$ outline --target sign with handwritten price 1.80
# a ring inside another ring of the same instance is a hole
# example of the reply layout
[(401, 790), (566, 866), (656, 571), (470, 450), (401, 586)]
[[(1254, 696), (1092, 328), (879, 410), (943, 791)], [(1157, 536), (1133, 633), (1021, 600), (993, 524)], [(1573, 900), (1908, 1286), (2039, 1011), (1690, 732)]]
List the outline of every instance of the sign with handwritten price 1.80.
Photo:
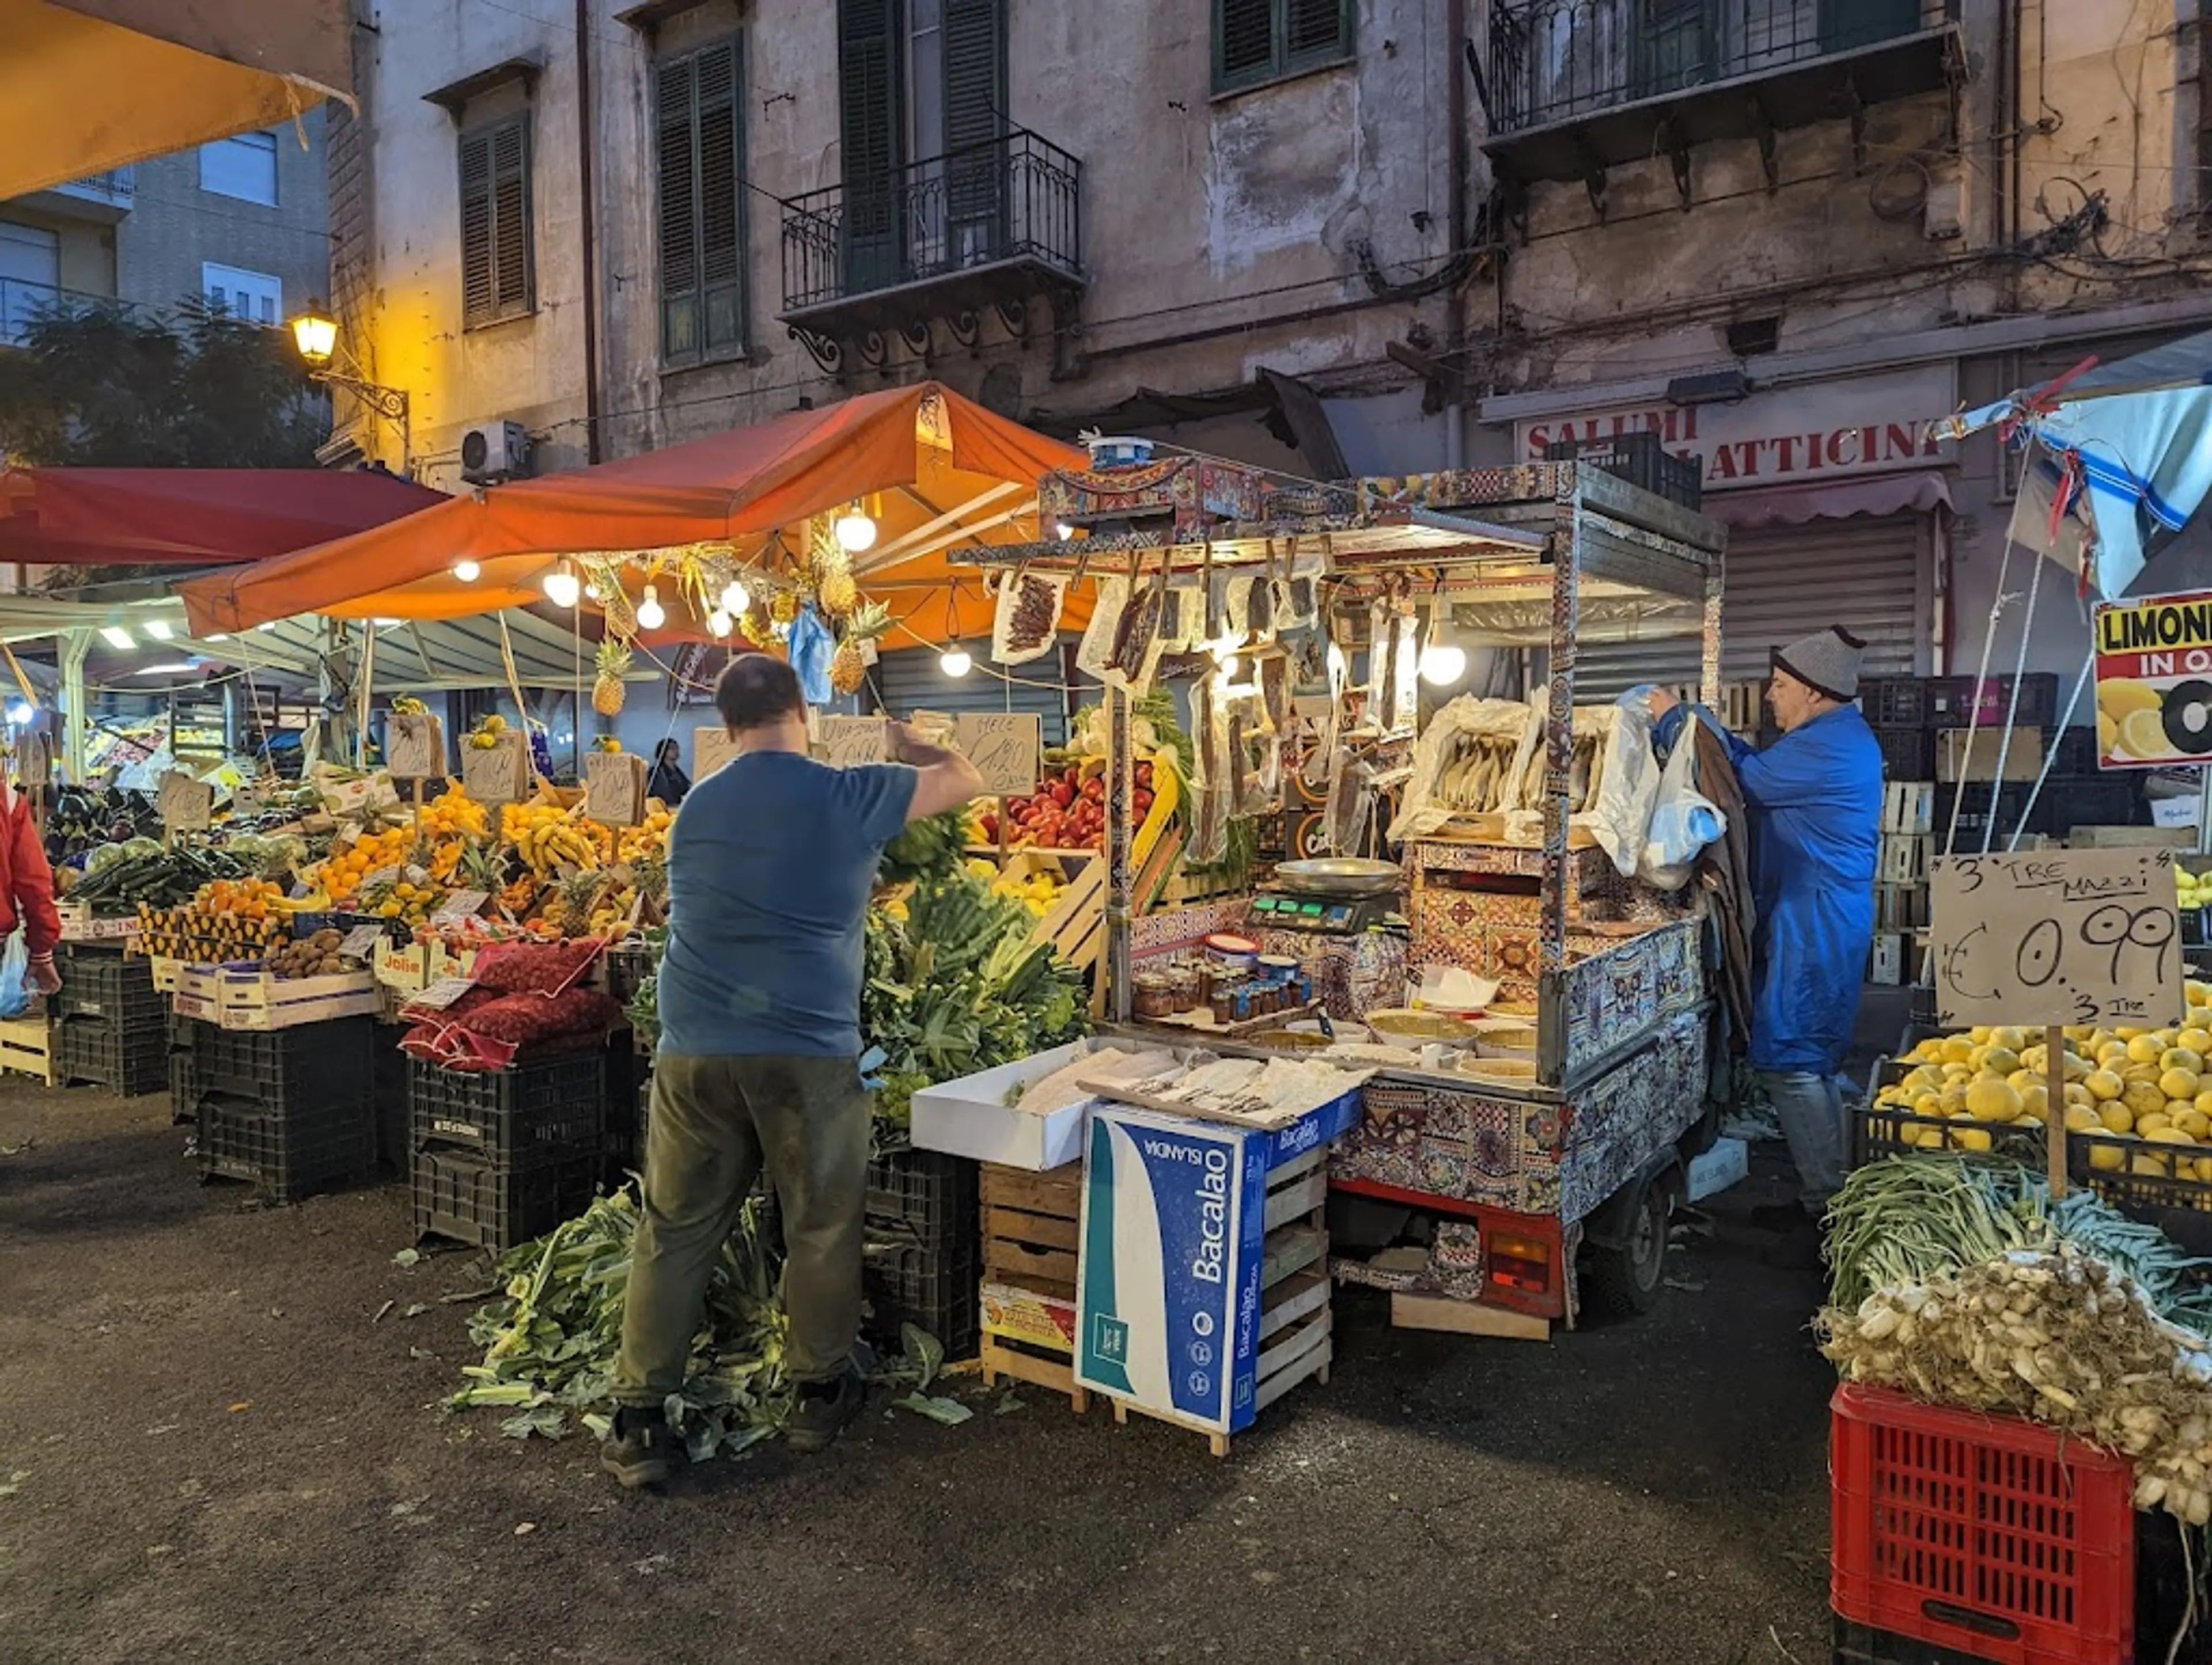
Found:
[(1941, 858), (1931, 866), (1931, 957), (1938, 1021), (1946, 1026), (2136, 1024), (2149, 1028), (2181, 1020), (2185, 976), (2170, 852), (2140, 848), (2111, 848)]
[(1024, 796), (1036, 789), (1040, 770), (1042, 745), (1041, 720), (1035, 713), (963, 714), (957, 720), (955, 745), (983, 775), (986, 793), (1000, 796)]

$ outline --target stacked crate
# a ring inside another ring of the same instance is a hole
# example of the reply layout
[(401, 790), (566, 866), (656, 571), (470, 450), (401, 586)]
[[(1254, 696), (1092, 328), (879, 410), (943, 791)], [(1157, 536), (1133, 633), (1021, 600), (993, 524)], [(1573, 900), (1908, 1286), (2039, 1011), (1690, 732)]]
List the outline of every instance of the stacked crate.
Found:
[(1875, 893), (1875, 930), (1867, 975), (1869, 983), (1898, 987), (1917, 980), (1925, 932), (1929, 923), (1929, 867), (1936, 846), (1933, 823), (1935, 787), (1928, 782), (1892, 781), (1886, 785), (1879, 848)]
[(980, 1164), (972, 1159), (912, 1148), (872, 1158), (867, 1170), (866, 1231), (863, 1283), (872, 1327), (886, 1342), (896, 1344), (903, 1325), (910, 1323), (939, 1340), (950, 1358), (967, 1358), (976, 1351), (979, 1298)]
[(1073, 1374), (1083, 1166), (1079, 1161), (1041, 1172), (994, 1164), (982, 1164), (981, 1179), (982, 1249), (981, 1363), (987, 1386), (1010, 1376), (1068, 1396), (1078, 1413), (1087, 1408), (1088, 1390), (1075, 1384)]
[(599, 1181), (605, 1132), (605, 1050), (594, 1048), (494, 1071), (457, 1071), (413, 1058), (408, 1064), (413, 1218), (418, 1236), (441, 1237), (501, 1252), (543, 1235), (589, 1206)]
[(64, 943), (57, 951), (56, 963), (62, 987), (48, 1003), (54, 1018), (51, 1036), (52, 1077), (59, 1084), (92, 1083), (125, 1097), (161, 1091), (168, 1084), (168, 1016), (166, 999), (155, 987), (148, 960), (126, 957), (120, 946)]
[(371, 1178), (377, 1157), (374, 1094), (376, 1026), (372, 1017), (356, 1016), (269, 1030), (233, 1029), (188, 1017), (176, 1019), (168, 1066), (174, 1120), (197, 1122), (196, 1148), (203, 1178), (245, 1181), (271, 1201), (289, 1202)]

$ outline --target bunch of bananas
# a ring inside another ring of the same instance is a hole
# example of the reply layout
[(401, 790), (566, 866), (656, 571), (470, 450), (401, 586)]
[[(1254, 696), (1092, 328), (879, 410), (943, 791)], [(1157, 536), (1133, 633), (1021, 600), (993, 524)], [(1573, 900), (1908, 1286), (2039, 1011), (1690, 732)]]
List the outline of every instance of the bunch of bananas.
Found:
[(579, 813), (542, 800), (504, 805), (501, 816), (501, 836), (513, 844), (531, 871), (542, 878), (556, 873), (562, 865), (580, 869), (595, 869), (602, 865), (612, 840), (611, 829), (597, 829), (605, 836), (605, 844)]
[(673, 814), (663, 807), (651, 810), (639, 825), (621, 830), (615, 853), (618, 860), (628, 862), (647, 856), (659, 856), (665, 854), (668, 835), (674, 818)]

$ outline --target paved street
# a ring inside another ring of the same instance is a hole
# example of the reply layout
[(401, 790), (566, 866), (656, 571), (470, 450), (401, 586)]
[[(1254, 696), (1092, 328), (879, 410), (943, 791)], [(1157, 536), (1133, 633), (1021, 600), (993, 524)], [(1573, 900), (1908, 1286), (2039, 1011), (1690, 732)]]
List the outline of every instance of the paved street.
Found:
[(1296, 1391), (1224, 1462), (1170, 1429), (1082, 1418), (1035, 1390), (957, 1429), (886, 1413), (822, 1460), (768, 1454), (697, 1474), (665, 1500), (619, 1494), (581, 1439), (522, 1445), (499, 1437), (496, 1413), (448, 1419), (437, 1407), (468, 1358), (464, 1307), (436, 1297), (485, 1284), (482, 1258), (454, 1252), (402, 1270), (391, 1257), (409, 1242), (404, 1188), (392, 1184), (283, 1210), (241, 1209), (242, 1189), (198, 1184), (163, 1098), (120, 1101), (8, 1083), (0, 1093), (0, 1662), (416, 1662), (1110, 1660), (1808, 1662), (1825, 1657), (1826, 1369), (1806, 1335), (1814, 1280), (1762, 1268), (1736, 1193), (1714, 1241), (1676, 1252), (1662, 1308), (1647, 1319), (1536, 1346), (1392, 1332), (1372, 1297), (1344, 1295), (1334, 1379)]

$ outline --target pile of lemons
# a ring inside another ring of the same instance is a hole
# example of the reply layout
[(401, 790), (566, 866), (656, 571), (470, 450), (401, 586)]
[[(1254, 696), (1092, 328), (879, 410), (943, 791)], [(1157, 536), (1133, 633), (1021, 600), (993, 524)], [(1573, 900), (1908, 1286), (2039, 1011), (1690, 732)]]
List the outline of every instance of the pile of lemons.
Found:
[(2186, 912), (2212, 906), (2212, 873), (2201, 878), (2177, 861), (2173, 867), (2177, 890), (2178, 907), (2180, 911)]
[[(2177, 1148), (2131, 1156), (2122, 1144), (2099, 1144), (2088, 1152), (2093, 1168), (2212, 1181), (2212, 985), (2192, 981), (2188, 983), (2189, 1022), (2179, 1029), (2068, 1027), (2063, 1065), (2063, 1122), (2069, 1130)], [(1958, 1124), (1906, 1130), (1919, 1147), (1987, 1151), (1996, 1127), (2045, 1127), (2049, 1111), (2049, 1060), (2042, 1030), (1996, 1026), (1924, 1041), (1898, 1061), (1906, 1067), (1900, 1079), (1876, 1092), (1874, 1103)]]

